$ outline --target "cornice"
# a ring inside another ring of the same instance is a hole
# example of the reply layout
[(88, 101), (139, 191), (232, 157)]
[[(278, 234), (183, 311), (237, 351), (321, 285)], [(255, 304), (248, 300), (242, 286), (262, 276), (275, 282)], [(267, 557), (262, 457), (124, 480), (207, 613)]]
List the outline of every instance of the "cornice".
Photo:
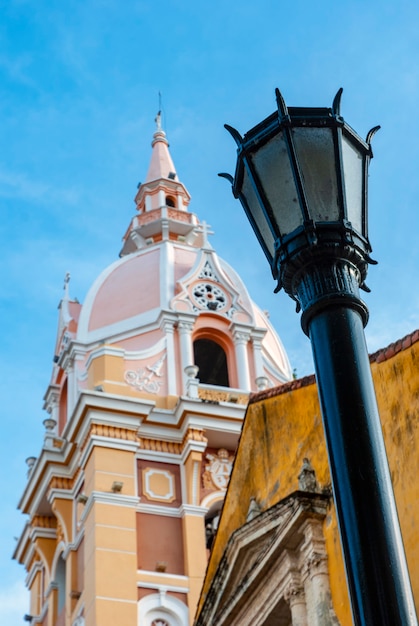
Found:
[(137, 507), (137, 512), (142, 513), (169, 517), (182, 518), (182, 512), (181, 507), (173, 508), (164, 505), (148, 504), (140, 502)]
[[(110, 425), (119, 426), (130, 427), (134, 429), (138, 428), (139, 420), (146, 418), (155, 406), (155, 402), (144, 398), (123, 397), (115, 394), (105, 393), (97, 391), (85, 390), (80, 393), (74, 410), (63, 431), (63, 437), (72, 440), (76, 440), (79, 444), (83, 442), (92, 421), (96, 418), (99, 423), (106, 423)], [(90, 416), (88, 420), (84, 419), (86, 415)]]
[(40, 455), (37, 459), (29, 474), (28, 481), (17, 507), (24, 513), (36, 514), (36, 509), (46, 492), (53, 477), (58, 475), (66, 478), (70, 478), (74, 470), (72, 463), (74, 463), (74, 445), (65, 440), (63, 447), (55, 449), (43, 448)]
[(196, 505), (182, 504), (180, 507), (180, 512), (182, 519), (186, 516), (191, 516), (203, 518), (208, 511), (206, 507)]
[(58, 401), (60, 392), (60, 385), (52, 383), (48, 387), (43, 397), (44, 403), (43, 409), (47, 409), (48, 405), (52, 404), (57, 401)]
[(95, 504), (103, 504), (121, 507), (137, 509), (140, 501), (139, 496), (131, 496), (118, 493), (108, 492), (92, 491), (89, 496), (83, 511), (80, 517), (80, 523), (84, 524), (87, 517)]
[[(151, 580), (141, 580), (137, 581), (137, 587), (148, 589), (158, 590), (162, 589), (174, 593), (189, 593), (189, 581), (188, 577), (174, 574), (170, 574), (163, 572), (158, 572), (146, 570), (137, 570), (138, 577), (145, 576)], [(174, 585), (168, 581), (179, 580), (179, 582), (184, 584)]]
[(29, 522), (27, 519), (25, 525), (20, 535), (13, 551), (12, 558), (20, 563), (24, 563), (24, 554), (26, 551), (27, 545), (30, 538), (29, 535), (31, 527)]
[[(80, 467), (84, 470), (90, 455), (94, 447), (108, 448), (136, 453), (138, 449), (138, 440), (131, 441), (109, 436), (102, 436), (93, 434), (89, 434), (88, 438), (86, 441), (86, 445), (83, 446), (79, 460)], [(101, 425), (92, 424), (92, 433), (96, 427)]]
[(55, 540), (57, 537), (57, 528), (32, 527), (29, 535), (32, 542), (34, 542), (38, 539), (50, 539)]
[(42, 567), (42, 563), (39, 559), (39, 561), (34, 562), (27, 575), (25, 580), (25, 584), (28, 589), (30, 589), (33, 583), (36, 576), (39, 572), (42, 572), (43, 566)]
[[(197, 415), (211, 417), (221, 417), (229, 419), (235, 419), (242, 420), (247, 406), (231, 402), (220, 401), (206, 402), (200, 399), (192, 399), (182, 396), (179, 401), (175, 411), (178, 424), (184, 421), (186, 417), (196, 416)], [(243, 394), (241, 390), (229, 389), (230, 392), (233, 396), (236, 392)], [(215, 393), (218, 389), (214, 387)]]
[[(48, 502), (51, 504), (53, 503), (55, 499), (74, 500), (73, 488), (70, 492), (68, 489), (50, 488), (47, 497)], [(71, 486), (73, 483), (71, 480)]]

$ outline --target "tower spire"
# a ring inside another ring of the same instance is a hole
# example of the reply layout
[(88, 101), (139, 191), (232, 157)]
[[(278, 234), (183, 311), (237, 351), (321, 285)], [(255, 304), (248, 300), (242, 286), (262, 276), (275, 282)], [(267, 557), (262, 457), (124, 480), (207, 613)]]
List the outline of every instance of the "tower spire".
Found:
[(137, 208), (137, 214), (131, 222), (123, 238), (124, 243), (120, 255), (123, 256), (151, 243), (178, 237), (188, 238), (198, 222), (197, 216), (190, 214), (185, 218), (190, 200), (190, 196), (184, 185), (179, 181), (174, 164), (169, 151), (169, 144), (162, 126), (160, 108), (155, 118), (156, 127), (152, 141), (152, 152), (149, 168), (144, 182), (140, 184), (134, 200)]
[(156, 129), (153, 135), (152, 146), (152, 154), (148, 172), (146, 178), (146, 183), (161, 179), (165, 179), (176, 180), (177, 177), (175, 167), (169, 151), (169, 145), (166, 134), (162, 128), (161, 115), (161, 110), (159, 110), (155, 119)]

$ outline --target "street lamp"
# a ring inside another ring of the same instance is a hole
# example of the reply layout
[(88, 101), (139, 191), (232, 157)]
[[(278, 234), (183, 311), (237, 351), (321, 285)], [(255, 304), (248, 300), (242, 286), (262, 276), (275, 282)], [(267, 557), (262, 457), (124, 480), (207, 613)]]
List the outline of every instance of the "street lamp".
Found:
[(365, 283), (368, 264), (373, 263), (367, 229), (367, 181), (369, 161), (372, 157), (371, 138), (379, 127), (372, 128), (364, 142), (340, 116), (341, 88), (330, 108), (287, 107), (281, 93), (276, 89), (277, 110), (242, 137), (234, 128), (226, 126), (238, 145), (235, 177), (220, 173), (231, 182), (234, 196), (240, 200), (278, 283), (276, 291), (282, 288), (297, 302), (297, 310), (302, 310), (301, 325), (311, 341), (336, 505), (355, 624), (361, 626), (413, 626), (417, 621), (380, 423), (363, 329), (368, 320), (368, 309), (359, 296), (359, 288), (369, 291)]

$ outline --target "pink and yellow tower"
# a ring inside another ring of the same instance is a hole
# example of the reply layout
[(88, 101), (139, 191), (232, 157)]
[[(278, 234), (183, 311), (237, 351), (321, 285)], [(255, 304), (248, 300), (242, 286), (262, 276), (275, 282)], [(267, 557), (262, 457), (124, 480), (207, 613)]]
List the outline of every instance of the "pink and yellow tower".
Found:
[(28, 518), (16, 548), (14, 557), (26, 567), (30, 599), (27, 621), (45, 626), (185, 626), (192, 623), (205, 572), (209, 549), (225, 492), (250, 391), (262, 390), (289, 380), (292, 373), (282, 345), (267, 318), (252, 301), (238, 274), (218, 256), (208, 241), (208, 226), (187, 210), (191, 196), (179, 180), (158, 115), (149, 171), (135, 198), (137, 210), (124, 236), (120, 258), (102, 272), (90, 289), (83, 305), (70, 298), (68, 276), (60, 309), (52, 377), (45, 396), (45, 439), (37, 457), (28, 458), (28, 481), (18, 506)]

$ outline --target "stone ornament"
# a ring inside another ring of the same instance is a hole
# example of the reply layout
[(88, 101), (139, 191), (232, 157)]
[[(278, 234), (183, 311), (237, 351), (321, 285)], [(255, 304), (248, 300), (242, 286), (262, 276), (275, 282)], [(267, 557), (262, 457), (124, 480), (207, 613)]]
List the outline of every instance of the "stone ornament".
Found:
[(209, 462), (205, 467), (204, 484), (208, 484), (208, 482), (212, 482), (212, 485), (221, 490), (226, 490), (231, 472), (233, 460), (226, 449), (222, 448), (218, 450), (217, 455), (207, 454), (206, 457)]
[(166, 354), (163, 354), (161, 358), (156, 361), (153, 365), (140, 368), (137, 371), (129, 370), (125, 372), (125, 381), (134, 388), (139, 391), (145, 391), (152, 394), (157, 394), (163, 382), (155, 379), (163, 377), (162, 370), (163, 364), (166, 358)]

